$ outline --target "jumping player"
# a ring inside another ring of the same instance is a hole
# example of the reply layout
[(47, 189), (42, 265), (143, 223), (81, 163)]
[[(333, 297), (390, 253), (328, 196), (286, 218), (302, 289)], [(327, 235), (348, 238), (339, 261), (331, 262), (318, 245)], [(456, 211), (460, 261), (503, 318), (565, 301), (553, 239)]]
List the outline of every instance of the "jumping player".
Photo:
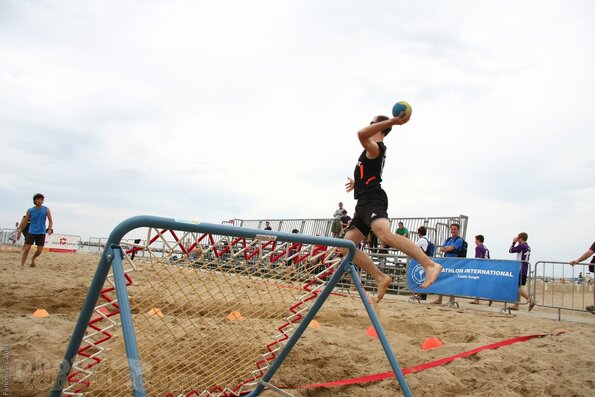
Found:
[[(30, 224), (28, 232), (25, 236), (25, 241), (23, 248), (21, 262), (21, 266), (23, 268), (28, 256), (28, 254), (34, 242), (37, 248), (32, 258), (31, 267), (36, 267), (35, 260), (42, 252), (45, 241), (46, 231), (49, 236), (53, 233), (53, 221), (50, 209), (42, 205), (44, 201), (44, 196), (38, 193), (33, 196), (33, 201), (35, 206), (27, 210), (27, 212), (18, 229), (17, 239), (20, 238), (20, 235), (27, 225)], [(46, 218), (49, 222), (48, 228), (46, 230)]]
[[(434, 283), (442, 269), (441, 265), (432, 261), (422, 250), (406, 237), (392, 233), (387, 211), (388, 205), (388, 198), (381, 186), (383, 166), (384, 167), (386, 147), (383, 141), (391, 130), (393, 125), (402, 125), (410, 120), (403, 112), (397, 117), (389, 118), (385, 116), (375, 116), (370, 125), (358, 131), (358, 138), (364, 149), (359, 158), (354, 173), (354, 178), (348, 178), (349, 182), (345, 184), (347, 192), (354, 191), (354, 196), (357, 201), (354, 217), (346, 233), (344, 238), (353, 241), (357, 246), (363, 241), (365, 236), (372, 230), (383, 244), (400, 250), (420, 263), (426, 272), (426, 278), (421, 287), (425, 288)], [(377, 303), (382, 299), (393, 279), (381, 272), (374, 264), (371, 258), (361, 250), (357, 250), (353, 262), (373, 277), (378, 285)]]

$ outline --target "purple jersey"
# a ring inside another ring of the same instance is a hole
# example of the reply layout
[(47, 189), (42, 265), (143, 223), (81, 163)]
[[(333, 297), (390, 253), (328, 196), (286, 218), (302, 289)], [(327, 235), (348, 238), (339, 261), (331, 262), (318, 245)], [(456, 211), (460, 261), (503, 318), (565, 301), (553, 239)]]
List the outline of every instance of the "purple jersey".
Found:
[(521, 275), (527, 275), (528, 269), (528, 263), (531, 253), (531, 249), (529, 245), (525, 242), (523, 243), (518, 243), (515, 247), (515, 243), (512, 244), (509, 250), (509, 253), (517, 253), (517, 257), (516, 259), (522, 261), (522, 268)]
[(475, 258), (490, 259), (489, 251), (486, 246), (482, 243), (481, 243), (475, 247)]

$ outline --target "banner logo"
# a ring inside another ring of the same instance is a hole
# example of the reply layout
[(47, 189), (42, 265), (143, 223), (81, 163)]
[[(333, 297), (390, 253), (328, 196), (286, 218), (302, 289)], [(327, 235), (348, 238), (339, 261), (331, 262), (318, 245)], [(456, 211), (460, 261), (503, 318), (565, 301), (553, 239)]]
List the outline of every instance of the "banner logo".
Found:
[(417, 264), (413, 267), (412, 272), (412, 278), (413, 282), (417, 284), (417, 286), (421, 285), (425, 281), (426, 275), (424, 268), (419, 264)]

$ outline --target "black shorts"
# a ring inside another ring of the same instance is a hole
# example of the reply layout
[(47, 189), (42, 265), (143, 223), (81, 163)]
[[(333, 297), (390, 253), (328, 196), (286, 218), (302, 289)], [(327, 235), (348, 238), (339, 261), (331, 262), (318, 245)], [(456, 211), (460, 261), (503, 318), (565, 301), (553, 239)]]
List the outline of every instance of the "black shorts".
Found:
[(387, 209), (388, 207), (388, 199), (386, 193), (381, 189), (367, 193), (359, 198), (355, 209), (355, 213), (348, 230), (354, 228), (358, 229), (364, 236), (367, 236), (371, 230), (371, 225), (374, 220), (384, 218), (388, 219)]
[(521, 274), (519, 278), (519, 284), (517, 285), (522, 286), (526, 285), (527, 277), (527, 275), (525, 275)]
[(35, 242), (35, 245), (39, 247), (43, 247), (45, 244), (45, 240), (46, 234), (32, 234), (30, 233), (25, 236), (25, 244), (29, 245), (33, 245)]

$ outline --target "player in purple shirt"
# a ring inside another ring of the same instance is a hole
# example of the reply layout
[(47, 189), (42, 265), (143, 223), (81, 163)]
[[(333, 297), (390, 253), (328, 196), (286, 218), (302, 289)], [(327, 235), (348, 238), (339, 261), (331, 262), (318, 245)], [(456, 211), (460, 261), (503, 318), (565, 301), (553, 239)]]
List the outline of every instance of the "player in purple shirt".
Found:
[[(575, 265), (585, 260), (590, 256), (592, 257), (589, 267), (589, 271), (595, 273), (595, 243), (594, 241), (588, 250), (575, 260), (570, 261), (570, 264), (574, 266)], [(595, 287), (593, 290), (593, 298), (594, 304), (592, 305), (586, 306), (586, 310), (594, 314), (595, 314)]]
[(520, 232), (516, 237), (514, 237), (508, 253), (516, 253), (517, 257), (516, 259), (521, 261), (521, 272), (519, 280), (519, 290), (516, 304), (509, 307), (512, 310), (519, 310), (520, 296), (524, 297), (529, 302), (529, 306), (528, 310), (531, 311), (535, 305), (535, 303), (529, 296), (524, 287), (526, 284), (528, 271), (529, 261), (531, 250), (530, 246), (527, 244), (528, 234), (524, 232)]
[[(475, 242), (476, 246), (475, 251), (475, 258), (484, 259), (490, 259), (490, 256), (488, 248), (483, 244), (485, 239), (483, 235), (478, 235), (476, 236), (475, 237)], [(471, 304), (479, 304), (479, 297), (474, 300), (469, 302)], [(489, 304), (491, 305), (491, 300)]]

